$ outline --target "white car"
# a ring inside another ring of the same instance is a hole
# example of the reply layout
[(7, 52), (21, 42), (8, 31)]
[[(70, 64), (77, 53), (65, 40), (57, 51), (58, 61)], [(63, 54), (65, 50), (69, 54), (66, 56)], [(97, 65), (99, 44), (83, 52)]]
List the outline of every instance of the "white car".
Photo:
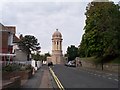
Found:
[(75, 61), (69, 61), (69, 62), (65, 64), (65, 66), (76, 67), (75, 63), (73, 62)]

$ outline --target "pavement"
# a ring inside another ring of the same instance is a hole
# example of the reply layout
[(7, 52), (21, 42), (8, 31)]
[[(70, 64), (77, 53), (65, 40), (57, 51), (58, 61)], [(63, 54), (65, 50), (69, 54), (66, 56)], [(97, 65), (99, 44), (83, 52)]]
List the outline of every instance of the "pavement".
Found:
[(22, 89), (26, 89), (27, 88), (32, 89), (30, 88), (34, 89), (32, 88), (37, 89), (49, 88), (52, 89), (57, 88), (57, 87), (54, 81), (53, 77), (52, 77), (50, 72), (48, 66), (42, 66), (34, 75), (32, 78), (28, 79), (28, 81), (20, 88)]
[(33, 76), (29, 79), (27, 81), (21, 88), (21, 89), (26, 88), (39, 88), (41, 81), (43, 73), (42, 69), (40, 69), (33, 75), (35, 76)]

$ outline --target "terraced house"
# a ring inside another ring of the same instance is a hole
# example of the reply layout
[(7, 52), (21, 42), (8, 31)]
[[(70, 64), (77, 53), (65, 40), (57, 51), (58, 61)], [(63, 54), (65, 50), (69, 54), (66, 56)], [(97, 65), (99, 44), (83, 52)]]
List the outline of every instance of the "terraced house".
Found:
[(0, 59), (3, 61), (9, 61), (7, 60), (12, 61), (13, 59), (13, 57), (17, 54), (14, 54), (13, 47), (13, 42), (14, 38), (16, 40), (17, 37), (15, 35), (16, 31), (16, 27), (14, 26), (4, 26), (4, 25), (0, 23)]

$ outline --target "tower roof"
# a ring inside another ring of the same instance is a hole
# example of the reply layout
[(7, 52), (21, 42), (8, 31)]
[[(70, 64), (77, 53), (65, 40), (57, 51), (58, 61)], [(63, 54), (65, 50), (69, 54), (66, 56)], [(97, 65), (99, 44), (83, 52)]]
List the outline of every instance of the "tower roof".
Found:
[(58, 29), (56, 29), (56, 30), (53, 34), (52, 37), (62, 37), (61, 33), (58, 31)]

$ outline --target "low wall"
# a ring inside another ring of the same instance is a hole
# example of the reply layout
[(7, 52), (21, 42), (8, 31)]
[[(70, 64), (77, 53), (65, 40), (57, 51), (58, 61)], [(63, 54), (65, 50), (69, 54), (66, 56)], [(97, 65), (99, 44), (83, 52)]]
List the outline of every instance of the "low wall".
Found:
[(16, 77), (10, 78), (10, 80), (4, 81), (3, 80), (2, 86), (2, 90), (8, 90), (8, 88), (20, 88), (21, 86), (21, 80), (20, 76), (18, 76)]
[(21, 78), (21, 80), (29, 79), (32, 75), (32, 72), (30, 71), (15, 71), (13, 72), (3, 72), (2, 75), (2, 79), (5, 80), (10, 80), (8, 79), (18, 76), (22, 77)]
[[(101, 70), (102, 69), (102, 65), (100, 64), (97, 65), (93, 62), (88, 60), (84, 60), (83, 58), (78, 58), (75, 60), (80, 61), (81, 61), (82, 65), (82, 67), (89, 68), (97, 69)], [(111, 71), (114, 72), (118, 72), (118, 70), (120, 67), (120, 65), (119, 64), (115, 64), (105, 63), (103, 66), (103, 70)]]
[(117, 72), (119, 71), (120, 65), (118, 64), (104, 64), (103, 67), (106, 71), (107, 70)]
[(7, 90), (9, 88), (18, 88), (22, 85), (26, 83), (28, 79), (32, 77), (32, 73), (29, 69), (29, 71), (24, 71), (10, 72), (3, 72), (2, 75), (2, 87), (3, 89), (1, 90)]

